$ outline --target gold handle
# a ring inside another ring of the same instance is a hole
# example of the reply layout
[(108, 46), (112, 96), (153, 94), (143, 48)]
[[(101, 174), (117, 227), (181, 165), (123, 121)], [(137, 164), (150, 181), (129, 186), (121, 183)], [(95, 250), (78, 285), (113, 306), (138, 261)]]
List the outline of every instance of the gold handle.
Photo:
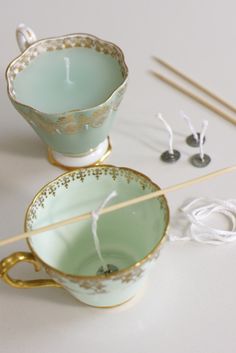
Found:
[(9, 276), (8, 272), (18, 263), (22, 262), (26, 262), (30, 263), (34, 265), (35, 271), (39, 271), (41, 267), (40, 263), (36, 260), (32, 253), (26, 252), (16, 252), (3, 259), (0, 263), (0, 278), (2, 277), (3, 280), (8, 284), (16, 288), (24, 288), (47, 287), (61, 287), (58, 283), (53, 280), (49, 279), (26, 280), (13, 279), (13, 278)]

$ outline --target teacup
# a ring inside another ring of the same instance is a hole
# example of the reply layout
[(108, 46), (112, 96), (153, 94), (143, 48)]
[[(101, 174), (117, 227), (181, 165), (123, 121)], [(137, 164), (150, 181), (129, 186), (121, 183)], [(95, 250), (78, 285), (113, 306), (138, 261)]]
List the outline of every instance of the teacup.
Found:
[(9, 97), (15, 108), (28, 122), (48, 147), (48, 154), (50, 162), (68, 169), (101, 163), (109, 154), (111, 150), (109, 135), (116, 111), (123, 97), (127, 85), (128, 71), (122, 50), (114, 44), (88, 34), (74, 34), (37, 41), (34, 32), (23, 24), (17, 28), (17, 40), (22, 53), (7, 68), (6, 75)]
[[(62, 227), (56, 230), (28, 238), (27, 242), (31, 252), (27, 253), (23, 252), (14, 253), (1, 261), (0, 266), (0, 276), (10, 285), (21, 288), (51, 286), (63, 287), (75, 297), (88, 305), (99, 307), (109, 307), (119, 305), (134, 297), (147, 278), (151, 268), (159, 254), (161, 244), (165, 238), (169, 221), (169, 209), (165, 196), (157, 198), (102, 215), (98, 222), (98, 236), (100, 240), (101, 252), (106, 263), (115, 266), (117, 271), (100, 274), (98, 270), (102, 265), (96, 251), (91, 230), (91, 219)], [(95, 210), (104, 198), (113, 191), (117, 191), (117, 197), (112, 200), (111, 204), (117, 203), (159, 190), (159, 187), (143, 174), (131, 169), (106, 165), (87, 167), (66, 173), (48, 184), (39, 191), (28, 208), (25, 219), (25, 232), (30, 230), (81, 214)], [(28, 281), (12, 279), (7, 272), (16, 264), (23, 261), (31, 262), (37, 271), (43, 267), (52, 279), (47, 279)]]

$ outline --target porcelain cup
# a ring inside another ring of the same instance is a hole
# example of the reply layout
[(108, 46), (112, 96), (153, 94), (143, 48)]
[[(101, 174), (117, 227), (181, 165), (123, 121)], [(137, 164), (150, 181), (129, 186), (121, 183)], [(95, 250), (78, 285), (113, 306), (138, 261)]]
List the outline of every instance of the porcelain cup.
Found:
[(48, 155), (50, 162), (70, 170), (77, 167), (97, 164), (103, 162), (111, 150), (109, 135), (117, 109), (122, 99), (127, 85), (128, 71), (122, 50), (116, 45), (88, 34), (71, 34), (37, 41), (33, 31), (25, 25), (20, 25), (16, 32), (18, 44), (22, 52), (20, 56), (11, 62), (6, 71), (6, 76), (10, 100), (18, 112), (22, 115), (48, 147)]
[[(17, 252), (7, 257), (0, 262), (0, 277), (14, 287), (22, 288), (52, 286), (63, 287), (76, 298), (89, 305), (99, 307), (110, 307), (122, 304), (132, 298), (144, 284), (153, 265), (159, 254), (160, 248), (165, 238), (169, 221), (169, 209), (165, 196), (157, 198), (111, 212), (100, 216), (97, 226), (102, 255), (106, 263), (115, 266), (118, 271), (104, 274), (98, 273), (101, 263), (96, 251), (91, 229), (91, 219), (69, 225), (26, 239), (31, 252)], [(59, 177), (42, 188), (33, 200), (27, 211), (25, 219), (25, 231), (27, 231), (97, 209), (98, 205), (113, 191), (117, 191), (117, 197), (111, 201), (111, 204), (120, 202), (152, 192), (159, 190), (159, 187), (143, 174), (131, 169), (106, 165), (83, 168), (69, 172)], [(32, 263), (36, 270), (44, 269), (51, 279), (34, 280), (30, 281), (14, 279), (9, 275), (9, 270), (18, 263), (24, 261)]]

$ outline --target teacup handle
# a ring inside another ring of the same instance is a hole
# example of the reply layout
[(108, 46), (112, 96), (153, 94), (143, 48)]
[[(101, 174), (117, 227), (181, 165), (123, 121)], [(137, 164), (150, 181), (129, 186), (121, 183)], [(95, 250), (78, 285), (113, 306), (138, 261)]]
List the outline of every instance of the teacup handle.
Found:
[(36, 36), (32, 29), (27, 26), (23, 24), (19, 24), (16, 30), (16, 37), (17, 43), (22, 53), (25, 49), (26, 49), (37, 40)]
[(24, 288), (47, 287), (61, 287), (58, 283), (51, 279), (43, 279), (29, 280), (25, 280), (13, 279), (8, 273), (16, 264), (22, 262), (26, 262), (30, 263), (34, 265), (35, 271), (39, 271), (41, 267), (40, 263), (36, 260), (32, 253), (26, 252), (15, 252), (2, 260), (0, 263), (0, 278), (2, 277), (3, 280), (8, 284), (13, 287), (18, 288)]

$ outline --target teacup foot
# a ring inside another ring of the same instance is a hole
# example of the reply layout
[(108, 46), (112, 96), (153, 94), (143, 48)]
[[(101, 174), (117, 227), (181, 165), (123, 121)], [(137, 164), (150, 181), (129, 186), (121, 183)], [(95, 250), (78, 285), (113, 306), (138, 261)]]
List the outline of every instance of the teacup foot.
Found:
[(62, 154), (58, 152), (54, 151), (49, 148), (48, 149), (48, 159), (51, 164), (61, 168), (68, 171), (76, 169), (80, 167), (91, 166), (102, 164), (105, 159), (110, 155), (112, 148), (109, 136), (108, 138), (103, 141), (97, 148), (87, 154), (74, 157)]
[(94, 308), (105, 309), (111, 309), (119, 307), (122, 305), (123, 305), (129, 302), (134, 299), (135, 296), (131, 296), (131, 297), (120, 303), (112, 305), (104, 306), (99, 306), (88, 304), (86, 302), (86, 306), (87, 305)]

